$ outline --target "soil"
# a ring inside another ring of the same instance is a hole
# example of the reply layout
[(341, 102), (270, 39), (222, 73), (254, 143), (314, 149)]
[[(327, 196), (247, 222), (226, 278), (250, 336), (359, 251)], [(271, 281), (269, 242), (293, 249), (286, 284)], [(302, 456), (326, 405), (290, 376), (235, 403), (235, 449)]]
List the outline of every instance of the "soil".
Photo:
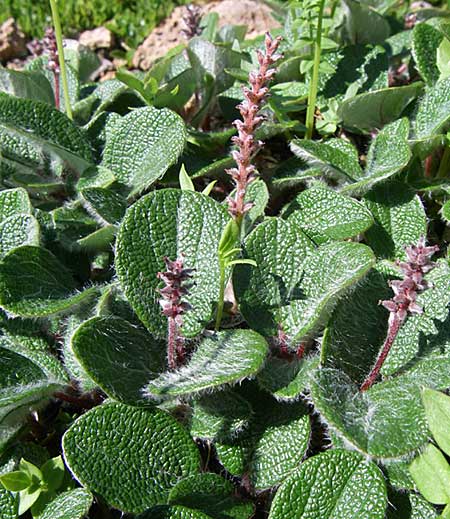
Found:
[[(203, 15), (214, 11), (219, 14), (219, 26), (229, 24), (244, 25), (248, 27), (247, 38), (253, 38), (270, 30), (280, 27), (280, 23), (273, 18), (271, 9), (261, 1), (255, 0), (217, 0), (202, 6)], [(184, 26), (183, 19), (185, 7), (177, 7), (169, 17), (153, 30), (143, 43), (137, 50), (133, 59), (133, 66), (145, 70), (149, 69), (152, 63), (158, 58), (165, 55), (171, 48), (186, 41), (181, 31)]]

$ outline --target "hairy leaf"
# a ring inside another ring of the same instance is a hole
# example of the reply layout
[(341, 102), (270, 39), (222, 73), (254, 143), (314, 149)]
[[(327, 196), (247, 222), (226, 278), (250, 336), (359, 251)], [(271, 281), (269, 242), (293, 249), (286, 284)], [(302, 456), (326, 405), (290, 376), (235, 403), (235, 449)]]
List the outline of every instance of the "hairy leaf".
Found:
[(8, 252), (17, 247), (24, 245), (33, 245), (38, 246), (40, 241), (40, 230), (38, 222), (33, 216), (25, 214), (16, 214), (0, 222), (0, 259), (2, 259)]
[(249, 426), (242, 431), (234, 439), (215, 443), (217, 454), (222, 465), (231, 473), (237, 475), (248, 474), (250, 481), (256, 490), (263, 490), (279, 484), (299, 465), (305, 453), (309, 443), (310, 429), (309, 418), (306, 413), (306, 409), (303, 403), (280, 403), (266, 393), (260, 393), (252, 388), (249, 397), (254, 413), (250, 418)]
[(313, 402), (331, 428), (350, 445), (365, 454), (380, 460), (388, 460), (399, 459), (410, 456), (416, 452), (428, 442), (429, 434), (423, 407), (420, 402), (420, 393), (422, 384), (437, 389), (449, 387), (450, 381), (449, 372), (450, 360), (446, 355), (418, 362), (409, 370), (400, 375), (376, 384), (366, 391), (361, 393), (358, 385), (354, 384), (346, 374), (339, 370), (327, 368), (319, 370), (311, 387)]
[(440, 133), (444, 132), (448, 124), (450, 117), (450, 78), (446, 78), (435, 85), (427, 89), (424, 96), (418, 102), (417, 109), (413, 123), (413, 138), (419, 140), (424, 140)]
[(439, 78), (440, 73), (436, 63), (437, 55), (437, 50), (443, 38), (442, 33), (430, 25), (423, 23), (419, 23), (414, 27), (412, 37), (412, 55), (416, 64), (417, 69), (422, 77), (429, 86), (436, 83)]
[(229, 218), (225, 208), (210, 198), (195, 192), (168, 189), (151, 193), (143, 197), (127, 211), (117, 238), (116, 266), (119, 279), (125, 294), (139, 317), (154, 335), (164, 338), (167, 324), (158, 302), (160, 282), (156, 273), (165, 270), (163, 259), (165, 255), (172, 260), (182, 256), (186, 267), (194, 269), (192, 280), (195, 288), (185, 299), (193, 309), (184, 313), (182, 333), (189, 338), (198, 334), (212, 316), (212, 304), (218, 300), (219, 292), (219, 268), (218, 247), (222, 231)]
[(31, 144), (40, 148), (44, 151), (58, 157), (69, 165), (80, 174), (92, 164), (92, 153), (90, 147), (81, 130), (72, 123), (64, 114), (44, 103), (27, 99), (21, 99), (0, 92), (0, 126), (9, 134), (16, 138), (21, 145)]
[(154, 339), (144, 330), (135, 326), (120, 318), (119, 317), (95, 317), (87, 321), (78, 328), (72, 337), (72, 350), (83, 368), (92, 380), (110, 396), (123, 402), (133, 404), (142, 403), (143, 399), (142, 389), (149, 380), (158, 376), (163, 370), (165, 366), (165, 345)]
[(384, 519), (387, 502), (386, 488), (383, 475), (378, 467), (359, 454), (338, 449), (316, 455), (306, 461), (283, 483), (276, 495), (268, 519)]
[(82, 488), (75, 489), (66, 491), (60, 494), (54, 499), (48, 503), (39, 515), (39, 519), (83, 519), (87, 514), (92, 504), (93, 498), (92, 494), (88, 491)]
[(345, 100), (340, 106), (338, 113), (342, 120), (345, 127), (365, 133), (368, 133), (375, 129), (380, 129), (387, 124), (392, 122), (399, 118), (407, 106), (416, 98), (420, 95), (423, 87), (423, 83), (417, 82), (406, 86), (392, 87), (360, 94)]
[(334, 174), (346, 180), (353, 180), (362, 176), (363, 172), (359, 164), (357, 151), (352, 144), (342, 139), (331, 139), (327, 141), (319, 143), (311, 140), (294, 140), (291, 144), (291, 149), (293, 153), (304, 161), (312, 168), (318, 168), (326, 173)]
[(362, 193), (368, 190), (377, 183), (384, 181), (403, 170), (409, 163), (411, 156), (411, 152), (408, 143), (409, 121), (405, 118), (394, 122), (384, 127), (372, 142), (367, 155), (367, 164), (364, 177), (357, 182), (343, 187), (342, 192)]
[(254, 376), (262, 366), (268, 351), (268, 347), (264, 338), (252, 330), (234, 330), (218, 332), (215, 336), (204, 338), (186, 366), (182, 366), (176, 372), (168, 372), (153, 380), (146, 387), (146, 395), (157, 398), (172, 397), (192, 394), (226, 384), (236, 383), (248, 377)]
[(114, 172), (118, 180), (130, 187), (133, 195), (140, 193), (162, 177), (169, 167), (177, 161), (184, 148), (186, 138), (184, 122), (176, 113), (166, 109), (158, 109), (151, 107), (146, 107), (134, 110), (121, 119), (112, 136), (107, 142), (104, 151), (102, 164)]
[(248, 519), (254, 514), (254, 506), (249, 502), (244, 501), (234, 497), (235, 489), (231, 482), (216, 474), (210, 473), (204, 473), (198, 475), (192, 476), (181, 481), (169, 492), (168, 504), (173, 505), (179, 505), (204, 512), (214, 519)]
[(302, 229), (308, 237), (318, 244), (331, 240), (343, 240), (357, 235), (367, 230), (373, 223), (373, 218), (370, 212), (359, 202), (325, 187), (325, 186), (318, 184), (300, 193), (286, 208), (283, 215)]
[(0, 306), (8, 312), (23, 317), (38, 317), (52, 315), (63, 312), (87, 299), (97, 290), (94, 286), (81, 292), (76, 293), (76, 285), (69, 271), (58, 260), (53, 254), (43, 248), (31, 246), (22, 246), (9, 252), (0, 263)]
[(63, 450), (66, 463), (77, 480), (90, 490), (99, 494), (112, 506), (126, 512), (139, 513), (155, 505), (165, 503), (171, 488), (181, 479), (197, 473), (199, 469), (199, 454), (196, 447), (185, 430), (169, 415), (157, 409), (146, 409), (131, 407), (118, 403), (106, 403), (79, 417), (63, 436)]
[(365, 195), (364, 200), (367, 206), (375, 218), (375, 225), (366, 231), (367, 242), (379, 257), (391, 259), (405, 259), (405, 246), (417, 243), (419, 239), (427, 234), (427, 217), (421, 199), (414, 191), (398, 181), (390, 181), (377, 186)]

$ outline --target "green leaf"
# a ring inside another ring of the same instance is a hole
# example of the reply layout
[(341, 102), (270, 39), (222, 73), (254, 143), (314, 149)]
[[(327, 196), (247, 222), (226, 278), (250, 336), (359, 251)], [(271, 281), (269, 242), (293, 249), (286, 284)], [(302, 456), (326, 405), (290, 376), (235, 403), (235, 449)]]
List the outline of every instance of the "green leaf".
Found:
[(257, 373), (264, 363), (268, 350), (268, 346), (264, 338), (252, 330), (236, 330), (219, 332), (213, 336), (204, 338), (192, 356), (188, 364), (180, 368), (175, 372), (168, 372), (153, 380), (146, 387), (147, 396), (157, 398), (167, 398), (192, 394), (224, 385), (236, 383)]
[(157, 109), (153, 107), (147, 107), (134, 110), (121, 119), (105, 146), (102, 165), (112, 170), (119, 181), (131, 188), (131, 197), (150, 187), (156, 181), (160, 179), (171, 165), (176, 163), (184, 148), (186, 137), (186, 132), (184, 122), (176, 113), (166, 109)]
[(444, 203), (441, 209), (441, 214), (442, 218), (447, 224), (450, 223), (450, 200), (448, 200), (448, 201)]
[(243, 253), (245, 258), (255, 260), (257, 268), (245, 265), (239, 265), (234, 269), (233, 284), (241, 312), (248, 323), (251, 327), (266, 336), (277, 335), (278, 325), (281, 321), (279, 306), (289, 304), (288, 297), (302, 278), (302, 274), (306, 257), (313, 248), (313, 244), (302, 231), (289, 221), (285, 221), (279, 218), (271, 218), (266, 220), (255, 229), (247, 238), (244, 244)]
[(24, 188), (16, 188), (15, 189), (11, 189), (0, 191), (0, 223), (12, 216), (19, 214), (32, 214), (32, 206), (28, 194)]
[(0, 482), (6, 490), (13, 492), (18, 492), (27, 488), (31, 483), (31, 478), (28, 473), (21, 471), (14, 471), (0, 476)]
[(388, 286), (388, 278), (376, 269), (372, 269), (366, 276), (351, 292), (343, 298), (333, 313), (323, 339), (322, 354), (322, 364), (326, 366), (341, 369), (355, 382), (362, 383), (375, 362), (387, 333), (388, 311), (379, 304), (380, 299), (388, 299), (393, 295)]
[(25, 214), (16, 214), (0, 222), (0, 259), (4, 258), (7, 253), (13, 249), (25, 245), (31, 245), (38, 246), (40, 241), (40, 230), (38, 222), (33, 216)]
[(234, 496), (235, 488), (231, 482), (216, 474), (210, 473), (203, 473), (182, 480), (169, 492), (168, 505), (180, 505), (189, 508), (201, 511), (215, 519), (248, 519), (254, 514), (254, 507), (252, 503), (243, 501)]
[(447, 79), (450, 75), (450, 64), (449, 66), (450, 58), (450, 40), (446, 37), (442, 39), (442, 40), (437, 50), (437, 54), (436, 65), (440, 74), (439, 79)]
[(158, 302), (160, 282), (156, 274), (165, 269), (163, 259), (165, 255), (173, 260), (183, 255), (185, 267), (195, 269), (192, 278), (196, 288), (184, 299), (191, 305), (192, 309), (184, 314), (182, 332), (186, 337), (193, 337), (199, 333), (212, 316), (213, 310), (212, 303), (218, 301), (220, 289), (218, 248), (223, 229), (229, 219), (226, 210), (213, 200), (199, 193), (170, 189), (166, 189), (151, 193), (143, 197), (127, 211), (117, 238), (117, 246), (116, 267), (119, 279), (124, 292), (138, 316), (151, 333), (159, 337), (165, 337), (167, 323)]
[(82, 190), (81, 193), (82, 201), (83, 205), (89, 214), (97, 221), (104, 226), (111, 224), (115, 225), (119, 224), (125, 214), (126, 206), (126, 200), (118, 193), (111, 189), (107, 189), (100, 187), (90, 187)]
[(19, 467), (22, 472), (26, 473), (31, 481), (31, 483), (35, 483), (43, 481), (43, 475), (40, 469), (30, 462), (22, 458), (19, 463)]
[(324, 324), (337, 300), (349, 287), (363, 277), (374, 263), (373, 253), (364, 245), (349, 242), (325, 244), (312, 252), (310, 242), (295, 225), (274, 218), (263, 223), (249, 236), (244, 245), (245, 257), (255, 260), (258, 267), (237, 266), (234, 273), (234, 288), (243, 315), (251, 327), (265, 335), (277, 335), (278, 324), (294, 344)]
[[(38, 73), (47, 79), (51, 86), (52, 97), (50, 103), (53, 107), (55, 103), (56, 91), (55, 75), (49, 68), (48, 63), (49, 59), (48, 56), (43, 55), (28, 63), (26, 66), (27, 71)], [(80, 95), (80, 83), (75, 70), (66, 62), (66, 73), (69, 97), (71, 106), (74, 106), (78, 100)], [(60, 109), (62, 112), (66, 112), (64, 89), (61, 81), (59, 81), (59, 91), (58, 93), (59, 97)]]
[(37, 328), (30, 330), (31, 337), (25, 333), (21, 334), (20, 330), (15, 332), (12, 330), (7, 330), (8, 323), (4, 323), (3, 335), (0, 339), (0, 347), (16, 353), (32, 362), (42, 370), (49, 379), (62, 383), (67, 382), (67, 374), (59, 361), (50, 351), (49, 345), (41, 338), (33, 336), (38, 333)]
[(315, 455), (302, 464), (282, 485), (275, 496), (268, 519), (384, 519), (387, 502), (386, 488), (383, 475), (379, 468), (359, 454), (338, 449)]
[(308, 447), (310, 435), (310, 424), (305, 406), (302, 402), (288, 403), (278, 402), (265, 392), (259, 392), (255, 386), (249, 386), (250, 394), (246, 394), (250, 402), (254, 412), (249, 418), (249, 425), (233, 439), (214, 443), (219, 460), (226, 470), (236, 475), (247, 474), (251, 484), (256, 491), (267, 489), (279, 484), (297, 468), (303, 458)]
[(422, 92), (423, 85), (420, 81), (406, 86), (391, 87), (360, 94), (345, 100), (339, 107), (338, 114), (342, 120), (345, 127), (353, 130), (357, 130), (363, 133), (368, 133), (373, 130), (381, 128), (387, 124), (393, 122), (401, 116), (405, 108)]
[[(8, 417), (9, 413), (14, 410), (18, 410), (22, 406), (28, 406), (27, 413), (34, 403), (44, 401), (54, 392), (61, 389), (62, 386), (60, 382), (50, 378), (40, 366), (31, 360), (20, 354), (0, 346), (0, 365), (1, 369), (0, 382), (0, 422), (3, 427), (2, 420)], [(18, 419), (19, 423), (23, 421)]]
[(183, 190), (191, 191), (195, 191), (195, 187), (191, 179), (187, 173), (184, 164), (182, 164), (179, 175), (179, 180), (180, 188)]
[(412, 37), (412, 45), (411, 52), (418, 70), (427, 85), (432, 85), (437, 82), (440, 74), (436, 64), (437, 56), (437, 50), (443, 39), (442, 33), (430, 25), (424, 23), (420, 23), (414, 26)]
[(17, 97), (30, 99), (37, 101), (41, 101), (54, 107), (54, 98), (52, 86), (44, 75), (38, 72), (10, 70), (5, 68), (0, 68), (0, 91)]
[(37, 317), (53, 315), (67, 310), (85, 300), (96, 292), (96, 288), (92, 287), (80, 292), (76, 292), (76, 285), (70, 273), (53, 254), (43, 248), (30, 246), (22, 246), (9, 252), (0, 264), (0, 306), (12, 314), (24, 317)]
[(418, 101), (417, 108), (413, 122), (412, 131), (413, 129), (413, 138), (417, 140), (425, 140), (444, 132), (448, 125), (450, 117), (450, 77), (435, 84), (434, 86), (427, 89), (424, 96)]
[(373, 218), (371, 214), (360, 202), (332, 190), (321, 184), (317, 184), (301, 193), (284, 209), (283, 216), (302, 229), (309, 238), (318, 244), (331, 240), (342, 240), (353, 237), (367, 230), (373, 223)]
[(311, 376), (319, 363), (319, 357), (314, 357), (302, 359), (287, 360), (271, 356), (265, 364), (263, 368), (257, 375), (257, 381), (261, 388), (271, 393), (277, 400), (284, 401), (288, 401), (297, 400), (304, 391), (309, 388)]
[(189, 509), (185, 507), (181, 506), (158, 506), (151, 509), (147, 512), (139, 516), (138, 519), (214, 519), (210, 516), (206, 515), (200, 511), (196, 510)]
[(405, 259), (405, 246), (417, 243), (420, 237), (427, 236), (427, 217), (421, 199), (414, 191), (398, 181), (390, 181), (377, 186), (365, 195), (364, 200), (367, 206), (375, 218), (375, 225), (366, 231), (366, 238), (367, 242), (379, 257), (393, 259)]
[(345, 29), (348, 35), (348, 38), (352, 44), (382, 44), (390, 36), (391, 30), (388, 20), (373, 9), (369, 5), (353, 0), (344, 0), (345, 24)]
[(24, 490), (19, 493), (19, 499), (18, 514), (21, 515), (30, 509), (36, 502), (40, 496), (42, 492), (41, 487), (36, 484)]
[(80, 174), (92, 164), (93, 159), (90, 145), (79, 128), (61, 112), (44, 103), (15, 97), (0, 92), (0, 126), (23, 146), (29, 144), (37, 147), (53, 156), (57, 157)]
[(450, 423), (450, 397), (438, 391), (432, 389), (424, 388), (422, 395), (422, 399), (426, 415), (429, 428), (438, 446), (448, 455), (450, 452), (450, 436), (448, 428), (448, 424)]
[(63, 437), (63, 451), (66, 463), (77, 480), (88, 489), (101, 495), (109, 505), (129, 513), (139, 513), (153, 506), (166, 502), (170, 489), (181, 479), (197, 473), (199, 469), (200, 461), (198, 450), (186, 431), (169, 415), (157, 409), (146, 409), (131, 407), (118, 403), (106, 403), (79, 417)]
[(193, 410), (190, 428), (191, 435), (195, 437), (212, 440), (228, 441), (248, 427), (250, 418), (252, 414), (252, 409), (249, 402), (238, 393), (235, 388), (226, 387), (226, 389), (220, 390), (210, 394), (205, 394), (200, 396), (193, 400), (192, 405)]
[(63, 482), (64, 477), (65, 473), (65, 469), (63, 461), (60, 455), (59, 457), (52, 458), (48, 460), (42, 465), (41, 470), (43, 478), (42, 478), (47, 487), (48, 491), (55, 491), (60, 488)]
[(154, 339), (144, 330), (135, 326), (120, 318), (111, 316), (105, 317), (95, 317), (83, 323), (71, 337), (71, 348), (82, 367), (92, 380), (111, 397), (124, 402), (132, 404), (143, 403), (142, 389), (149, 380), (158, 376), (165, 369), (165, 345)]
[(387, 512), (386, 519), (436, 519), (440, 517), (433, 506), (426, 501), (423, 497), (414, 493), (406, 493), (399, 491), (395, 493), (391, 491), (388, 496), (389, 504)]
[(17, 519), (18, 515), (18, 504), (17, 497), (12, 494), (8, 491), (0, 487), (0, 510), (2, 514), (2, 519)]
[(411, 151), (408, 143), (409, 123), (408, 119), (404, 118), (394, 122), (383, 128), (372, 142), (367, 155), (367, 164), (364, 177), (357, 182), (343, 187), (340, 192), (362, 193), (368, 190), (377, 183), (384, 181), (403, 170), (409, 163), (411, 156)]
[(82, 519), (86, 517), (92, 504), (93, 498), (92, 494), (84, 488), (79, 488), (67, 491), (60, 494), (54, 499), (46, 505), (42, 512), (39, 514), (38, 519)]
[(357, 179), (363, 175), (362, 169), (359, 163), (357, 150), (352, 144), (342, 139), (330, 139), (325, 142), (321, 142), (306, 140), (294, 140), (291, 144), (291, 149), (293, 153), (304, 161), (312, 168), (317, 168), (327, 174), (336, 175), (347, 181)]
[(336, 369), (325, 368), (318, 371), (311, 387), (312, 398), (316, 407), (331, 429), (356, 449), (364, 454), (380, 460), (398, 460), (414, 453), (428, 442), (429, 434), (423, 407), (420, 402), (421, 386), (425, 385), (437, 389), (447, 388), (450, 384), (449, 370), (450, 360), (446, 355), (416, 362), (412, 368), (400, 375), (375, 384), (367, 391), (361, 393), (358, 385), (354, 384), (344, 372)]
[(410, 472), (421, 494), (431, 503), (444, 505), (450, 502), (450, 466), (441, 452), (434, 446), (434, 445), (429, 444), (426, 448), (410, 465)]
[(280, 311), (282, 327), (289, 337), (297, 341), (321, 327), (328, 319), (338, 299), (353, 285), (360, 281), (373, 265), (375, 260), (372, 251), (364, 245), (350, 242), (336, 242), (323, 245), (308, 256), (304, 269), (304, 274), (299, 286), (300, 294), (291, 300), (289, 304), (281, 307)]

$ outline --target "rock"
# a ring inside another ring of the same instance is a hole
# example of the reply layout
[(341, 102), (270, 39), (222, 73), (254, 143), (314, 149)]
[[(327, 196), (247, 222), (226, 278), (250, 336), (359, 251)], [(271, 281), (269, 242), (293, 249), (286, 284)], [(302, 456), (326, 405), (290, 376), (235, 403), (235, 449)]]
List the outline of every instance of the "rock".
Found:
[[(214, 12), (219, 13), (219, 25), (222, 26), (227, 24), (244, 25), (248, 27), (247, 38), (253, 38), (270, 30), (281, 26), (271, 15), (272, 11), (268, 6), (256, 0), (217, 0), (202, 6), (202, 15)], [(184, 27), (183, 19), (185, 8), (181, 6), (174, 9), (170, 17), (153, 30), (136, 52), (133, 59), (133, 66), (147, 71), (156, 59), (163, 56), (173, 47), (186, 41), (183, 36), (182, 31)]]
[(114, 45), (114, 35), (110, 30), (105, 27), (99, 27), (93, 30), (88, 30), (81, 33), (79, 39), (79, 43), (93, 50), (102, 49), (111, 49)]
[(10, 18), (0, 25), (0, 61), (7, 61), (27, 55), (26, 41), (25, 36), (18, 26), (13, 18)]

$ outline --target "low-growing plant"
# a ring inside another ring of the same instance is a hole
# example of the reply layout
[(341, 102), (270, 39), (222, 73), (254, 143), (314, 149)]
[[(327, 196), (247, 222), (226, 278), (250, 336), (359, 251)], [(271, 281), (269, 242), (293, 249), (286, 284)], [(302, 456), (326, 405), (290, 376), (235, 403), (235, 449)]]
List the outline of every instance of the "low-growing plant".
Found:
[[(93, 52), (69, 44), (63, 49), (67, 79), (66, 99), (46, 53), (30, 62), (22, 72), (0, 68), (0, 510), (2, 519), (15, 519), (23, 512), (37, 519), (126, 518), (147, 519), (430, 519), (448, 515), (447, 462), (430, 438), (448, 455), (446, 390), (450, 388), (450, 269), (447, 246), (450, 211), (447, 147), (450, 124), (449, 82), (442, 59), (449, 44), (447, 10), (433, 7), (409, 13), (414, 6), (346, 0), (321, 4), (322, 28), (306, 13), (307, 3), (276, 4), (282, 27), (271, 35), (246, 40), (244, 26), (219, 27), (213, 15), (193, 24), (185, 42), (154, 63), (146, 74), (121, 70), (117, 78), (94, 84), (88, 79), (99, 64)], [(320, 67), (310, 52), (319, 35)], [(316, 118), (314, 132), (308, 122), (308, 98)]]

